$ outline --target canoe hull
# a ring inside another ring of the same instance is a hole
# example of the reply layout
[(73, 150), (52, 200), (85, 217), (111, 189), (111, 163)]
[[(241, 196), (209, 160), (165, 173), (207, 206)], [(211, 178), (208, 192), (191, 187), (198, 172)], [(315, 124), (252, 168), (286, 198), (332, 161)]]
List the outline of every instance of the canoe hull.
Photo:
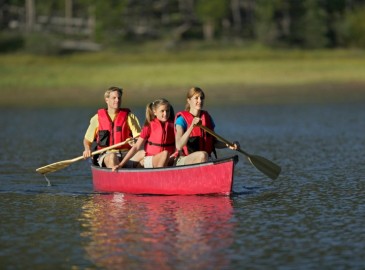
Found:
[(92, 166), (92, 171), (94, 190), (100, 192), (116, 192), (136, 194), (174, 195), (186, 195), (211, 194), (228, 195), (232, 193), (234, 168), (235, 164), (238, 160), (237, 156), (193, 165), (163, 168), (143, 169), (124, 169), (113, 172), (109, 169)]

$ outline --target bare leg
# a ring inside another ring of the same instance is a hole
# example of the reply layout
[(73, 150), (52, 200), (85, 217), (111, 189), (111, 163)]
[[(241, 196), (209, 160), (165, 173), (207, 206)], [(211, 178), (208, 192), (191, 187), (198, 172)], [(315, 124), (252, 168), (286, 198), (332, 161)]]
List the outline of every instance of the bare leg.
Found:
[(153, 167), (155, 168), (162, 167), (166, 167), (169, 160), (169, 154), (167, 150), (165, 150), (153, 156), (152, 161)]
[(208, 160), (208, 156), (207, 152), (203, 151), (198, 151), (193, 153), (192, 153), (187, 156), (186, 155), (185, 161), (185, 165), (191, 164), (198, 163), (206, 162)]
[(134, 167), (143, 167), (143, 159), (145, 156), (145, 151), (143, 150), (139, 150), (130, 160), (134, 162), (133, 168)]
[(120, 161), (120, 160), (117, 155), (117, 153), (114, 153), (113, 152), (106, 154), (106, 155), (103, 161), (106, 167), (108, 168), (112, 168), (114, 166), (118, 165)]

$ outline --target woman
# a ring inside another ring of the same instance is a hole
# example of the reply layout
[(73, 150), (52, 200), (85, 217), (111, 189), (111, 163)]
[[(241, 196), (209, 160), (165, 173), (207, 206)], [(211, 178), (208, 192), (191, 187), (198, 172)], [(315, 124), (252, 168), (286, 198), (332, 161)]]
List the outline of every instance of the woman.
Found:
[(144, 146), (145, 156), (142, 163), (145, 168), (149, 168), (166, 167), (173, 158), (175, 150), (174, 121), (173, 123), (174, 115), (173, 108), (167, 100), (161, 98), (147, 105), (146, 110), (146, 119), (139, 138), (120, 163), (111, 169), (114, 171), (121, 167), (131, 158)]
[[(202, 89), (198, 87), (189, 88), (187, 95), (187, 102), (184, 111), (177, 113), (175, 120), (175, 131), (176, 149), (181, 153), (177, 161), (176, 165), (186, 165), (195, 163), (206, 162), (213, 152), (216, 156), (215, 148), (223, 148), (228, 147), (223, 142), (217, 141), (214, 137), (195, 125), (200, 124), (212, 130), (214, 130), (215, 125), (213, 119), (207, 111), (202, 110), (204, 103), (205, 95)], [(235, 142), (233, 147), (229, 148), (236, 150), (239, 146), (237, 142)]]

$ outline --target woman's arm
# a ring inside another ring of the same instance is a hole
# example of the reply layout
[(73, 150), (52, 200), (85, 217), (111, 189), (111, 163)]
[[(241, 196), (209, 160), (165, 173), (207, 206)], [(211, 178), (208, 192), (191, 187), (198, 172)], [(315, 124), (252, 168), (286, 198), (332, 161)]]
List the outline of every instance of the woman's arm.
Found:
[(193, 129), (196, 124), (200, 123), (201, 119), (199, 117), (195, 117), (192, 123), (184, 133), (182, 126), (178, 125), (175, 126), (176, 132), (175, 139), (176, 143), (176, 147), (179, 152), (187, 143), (190, 135)]

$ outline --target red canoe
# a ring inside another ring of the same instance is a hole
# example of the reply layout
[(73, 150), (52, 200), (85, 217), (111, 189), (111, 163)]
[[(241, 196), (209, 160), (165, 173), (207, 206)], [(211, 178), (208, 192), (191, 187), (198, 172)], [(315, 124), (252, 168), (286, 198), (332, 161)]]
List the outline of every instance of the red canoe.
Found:
[(91, 166), (93, 179), (94, 190), (100, 192), (117, 192), (133, 194), (177, 195), (191, 195), (206, 194), (229, 195), (232, 193), (234, 167), (238, 160), (238, 156), (234, 156), (226, 158), (214, 160), (209, 162), (183, 166), (160, 168), (144, 169), (146, 168), (121, 169), (116, 172), (112, 172), (111, 169), (102, 168), (95, 166)]

